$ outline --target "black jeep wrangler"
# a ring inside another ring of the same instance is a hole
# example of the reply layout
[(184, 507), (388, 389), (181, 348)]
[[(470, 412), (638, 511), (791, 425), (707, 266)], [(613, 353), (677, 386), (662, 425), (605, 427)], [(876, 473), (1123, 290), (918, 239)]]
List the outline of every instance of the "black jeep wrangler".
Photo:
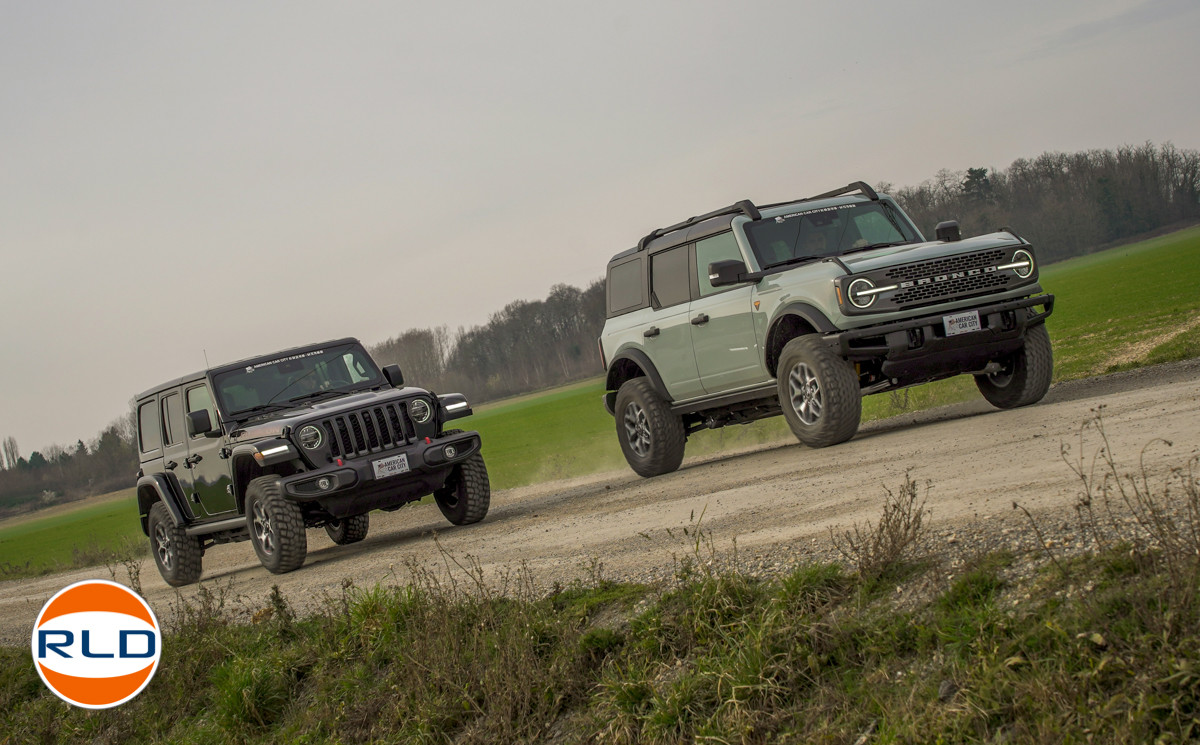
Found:
[(180, 586), (199, 580), (204, 549), (214, 544), (250, 539), (263, 566), (275, 574), (300, 568), (307, 554), (306, 528), (323, 527), (338, 545), (362, 541), (367, 534), (370, 510), (393, 510), (432, 493), (445, 518), (457, 526), (482, 521), (490, 505), (490, 486), (477, 431), (443, 430), (444, 423), (473, 413), (462, 394), (436, 395), (420, 388), (405, 387), (399, 366), (378, 367), (358, 341), (349, 338), (292, 349), (220, 366), (160, 385), (136, 397), (140, 462), (137, 485), (140, 519), (160, 573), (169, 585)]

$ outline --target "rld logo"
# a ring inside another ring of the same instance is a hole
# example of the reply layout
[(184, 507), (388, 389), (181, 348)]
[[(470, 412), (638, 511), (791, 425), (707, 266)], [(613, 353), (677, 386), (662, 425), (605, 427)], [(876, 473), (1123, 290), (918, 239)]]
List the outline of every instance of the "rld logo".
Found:
[(32, 653), (39, 675), (50, 690), (68, 703), (88, 709), (110, 708), (130, 700), (146, 687), (157, 668), (161, 654), (161, 634), (157, 620), (147, 603), (138, 595), (122, 585), (104, 580), (88, 580), (67, 586), (51, 598), (42, 609), (35, 624), (32, 639)]

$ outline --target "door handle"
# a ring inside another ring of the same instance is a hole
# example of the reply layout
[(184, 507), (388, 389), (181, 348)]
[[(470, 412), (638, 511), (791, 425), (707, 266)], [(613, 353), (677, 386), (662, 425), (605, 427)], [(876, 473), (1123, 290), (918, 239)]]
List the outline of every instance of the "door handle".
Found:
[(702, 313), (691, 319), (691, 325), (701, 325), (707, 323), (709, 320), (709, 315)]
[(660, 328), (652, 326), (645, 331), (644, 330), (643, 336), (647, 338), (658, 336), (660, 333)]
[(186, 468), (191, 468), (198, 463), (202, 461), (203, 457), (197, 454), (198, 455), (191, 456), (185, 459), (184, 463)]
[(164, 465), (165, 468), (169, 470), (174, 470), (178, 464), (174, 461), (167, 461)]

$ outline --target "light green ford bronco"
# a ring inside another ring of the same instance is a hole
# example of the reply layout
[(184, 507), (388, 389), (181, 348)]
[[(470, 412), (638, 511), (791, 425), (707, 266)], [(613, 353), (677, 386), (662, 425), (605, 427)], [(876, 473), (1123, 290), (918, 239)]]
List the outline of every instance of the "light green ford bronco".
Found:
[(936, 241), (927, 241), (893, 199), (858, 181), (845, 188), (805, 199), (761, 207), (747, 200), (649, 233), (636, 247), (615, 256), (607, 266), (606, 319), (600, 342), (607, 371), (605, 406), (615, 416), (618, 441), (632, 469), (647, 478), (678, 469), (689, 433), (783, 414), (798, 440), (814, 448), (837, 444), (854, 437), (861, 419), (861, 397), (969, 373), (986, 399), (1000, 409), (1035, 404), (1047, 393), (1052, 373), (1052, 350), (1044, 322), (1052, 312), (1054, 296), (1042, 294), (1033, 247), (1010, 229), (962, 240), (956, 222), (939, 223)]

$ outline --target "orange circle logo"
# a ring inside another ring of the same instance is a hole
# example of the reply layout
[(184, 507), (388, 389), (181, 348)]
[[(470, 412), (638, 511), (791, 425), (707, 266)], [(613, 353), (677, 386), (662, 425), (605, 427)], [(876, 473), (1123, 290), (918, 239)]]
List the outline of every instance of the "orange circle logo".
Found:
[(70, 704), (89, 709), (111, 708), (130, 700), (144, 689), (156, 671), (161, 655), (161, 632), (156, 617), (147, 603), (137, 594), (120, 584), (104, 580), (86, 580), (66, 587), (53, 596), (42, 608), (34, 627), (31, 645), (35, 666), (42, 680), (51, 691)]

